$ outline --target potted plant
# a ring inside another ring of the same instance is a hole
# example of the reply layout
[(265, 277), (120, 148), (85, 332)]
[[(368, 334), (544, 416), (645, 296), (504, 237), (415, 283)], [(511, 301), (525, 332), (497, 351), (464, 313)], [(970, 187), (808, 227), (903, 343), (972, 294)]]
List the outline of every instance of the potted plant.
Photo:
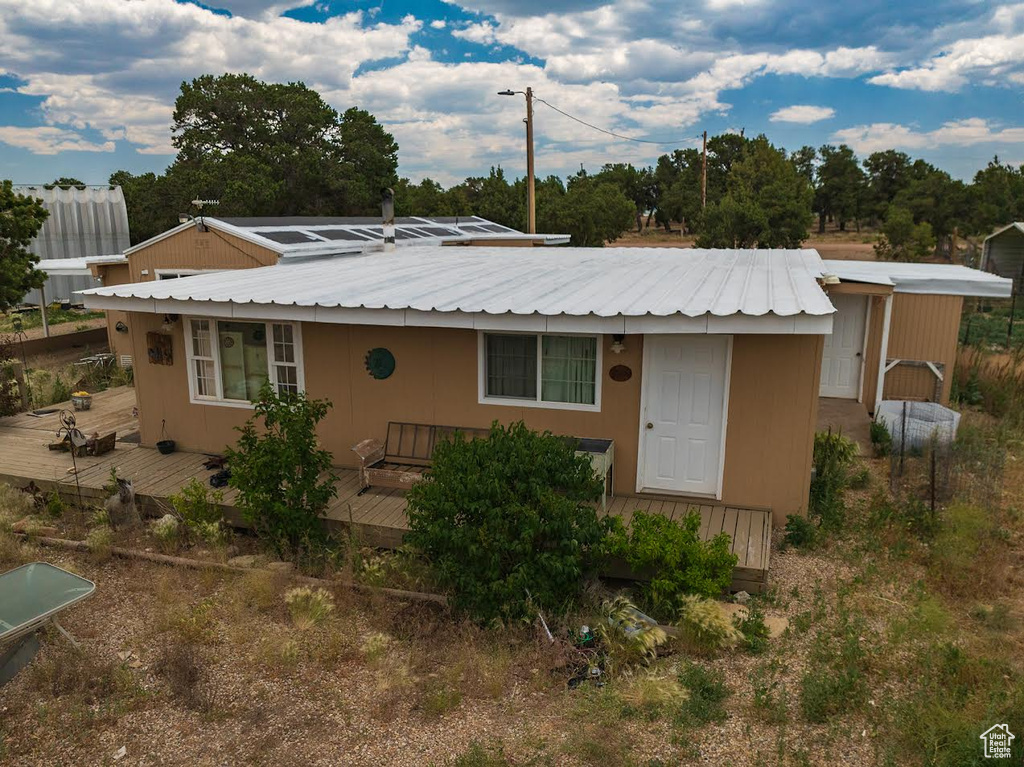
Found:
[(83, 390), (74, 392), (73, 391), (71, 399), (73, 406), (76, 411), (83, 411), (91, 409), (92, 399), (92, 395), (88, 392)]

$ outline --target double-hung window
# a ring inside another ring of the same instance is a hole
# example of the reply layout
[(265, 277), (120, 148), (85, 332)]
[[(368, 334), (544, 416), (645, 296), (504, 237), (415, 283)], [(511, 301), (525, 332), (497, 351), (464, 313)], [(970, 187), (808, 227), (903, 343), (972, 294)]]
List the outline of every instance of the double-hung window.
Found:
[(235, 405), (246, 405), (255, 400), (262, 385), (268, 379), (278, 392), (297, 392), (303, 389), (301, 358), (301, 342), (299, 324), (233, 320), (219, 320), (211, 318), (189, 318), (186, 324), (190, 395), (193, 402)]
[(589, 335), (517, 334), (484, 332), (480, 334), (480, 402), (485, 403), (600, 411), (600, 383), (601, 351), (600, 336)]

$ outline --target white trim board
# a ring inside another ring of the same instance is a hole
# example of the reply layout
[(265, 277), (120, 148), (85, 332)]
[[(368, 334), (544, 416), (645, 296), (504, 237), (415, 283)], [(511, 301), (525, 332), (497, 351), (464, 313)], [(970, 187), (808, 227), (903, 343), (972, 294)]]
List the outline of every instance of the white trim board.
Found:
[(815, 315), (799, 314), (788, 316), (769, 314), (758, 316), (737, 314), (724, 316), (702, 315), (695, 317), (680, 314), (667, 316), (646, 315), (630, 316), (507, 314), (424, 311), (408, 309), (375, 309), (268, 303), (244, 303), (125, 297), (88, 294), (83, 296), (87, 308), (161, 314), (172, 313), (243, 319), (263, 319), (269, 316), (282, 320), (343, 324), (433, 327), (457, 327), (481, 330), (502, 330), (527, 332), (633, 334), (797, 334), (826, 335), (832, 332), (832, 315)]

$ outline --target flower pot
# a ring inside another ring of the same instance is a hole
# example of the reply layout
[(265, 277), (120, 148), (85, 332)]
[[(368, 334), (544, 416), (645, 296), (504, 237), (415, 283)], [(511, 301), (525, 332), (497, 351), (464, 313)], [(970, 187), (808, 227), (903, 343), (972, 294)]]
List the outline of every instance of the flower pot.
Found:
[(173, 453), (175, 450), (175, 440), (165, 439), (157, 442), (156, 447), (161, 454), (167, 455)]
[(85, 394), (83, 395), (72, 395), (71, 399), (74, 410), (81, 411), (89, 410), (91, 408), (92, 400), (92, 395)]

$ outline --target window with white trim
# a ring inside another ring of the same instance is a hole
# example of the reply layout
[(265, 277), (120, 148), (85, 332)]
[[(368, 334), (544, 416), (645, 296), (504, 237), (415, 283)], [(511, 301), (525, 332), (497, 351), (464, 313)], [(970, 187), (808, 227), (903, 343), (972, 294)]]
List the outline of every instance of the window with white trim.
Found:
[(189, 384), (192, 401), (216, 404), (246, 405), (255, 400), (262, 385), (268, 378), (279, 393), (301, 391), (304, 387), (301, 360), (301, 340), (298, 324), (239, 320), (220, 320), (209, 318), (188, 318), (186, 329), (189, 339), (186, 345), (189, 373)]
[(484, 332), (480, 339), (480, 400), (487, 403), (592, 410), (600, 410), (600, 385), (601, 345), (599, 336)]

